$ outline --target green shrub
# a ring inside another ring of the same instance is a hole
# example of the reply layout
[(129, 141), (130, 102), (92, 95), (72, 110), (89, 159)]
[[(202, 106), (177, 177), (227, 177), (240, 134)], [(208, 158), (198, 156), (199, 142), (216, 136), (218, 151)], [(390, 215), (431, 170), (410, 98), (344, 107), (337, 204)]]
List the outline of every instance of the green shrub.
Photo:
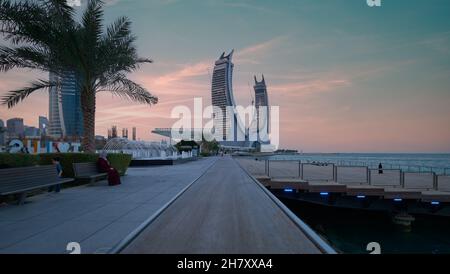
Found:
[[(84, 163), (91, 162), (95, 163), (99, 157), (98, 154), (90, 153), (45, 153), (37, 155), (16, 153), (18, 154), (0, 153), (0, 168), (9, 168), (30, 166), (39, 165), (52, 165), (52, 158), (59, 157), (63, 172), (63, 177), (74, 178), (73, 163)], [(107, 157), (112, 167), (118, 170), (121, 176), (125, 175), (132, 158), (132, 155), (128, 154), (109, 154)]]
[(125, 175), (128, 168), (132, 159), (132, 155), (128, 154), (108, 154), (107, 158), (110, 163), (110, 165), (116, 169), (122, 177)]
[(63, 171), (63, 177), (74, 178), (73, 163), (84, 163), (91, 162), (95, 163), (98, 159), (98, 155), (93, 153), (44, 153), (39, 155), (39, 165), (47, 165), (52, 164), (52, 159), (56, 157), (60, 157), (60, 161)]
[(38, 157), (37, 155), (27, 154), (20, 154), (0, 153), (0, 168), (9, 168), (20, 167), (33, 166), (38, 164)]

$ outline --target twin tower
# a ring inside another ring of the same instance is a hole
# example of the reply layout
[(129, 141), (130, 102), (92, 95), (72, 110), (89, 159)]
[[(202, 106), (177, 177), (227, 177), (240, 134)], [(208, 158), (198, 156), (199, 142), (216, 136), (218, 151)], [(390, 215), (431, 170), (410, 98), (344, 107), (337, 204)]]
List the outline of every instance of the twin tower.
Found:
[[(229, 147), (254, 147), (257, 140), (249, 140), (249, 129), (245, 127), (236, 112), (236, 105), (233, 93), (232, 84), (234, 63), (233, 65), (232, 60), (234, 50), (232, 50), (229, 55), (222, 54), (218, 60), (215, 63), (212, 79), (211, 98), (212, 96), (212, 105), (222, 110), (222, 114), (220, 117), (216, 115), (214, 117), (214, 127), (217, 129), (222, 129), (224, 141), (220, 142), (222, 146)], [(255, 83), (254, 87), (255, 93), (255, 105), (257, 112), (257, 121), (258, 125), (263, 122), (269, 124), (269, 112), (266, 113), (267, 117), (259, 117), (258, 113), (260, 107), (269, 107), (268, 97), (266, 83), (263, 75), (261, 81), (258, 81), (255, 75)], [(245, 140), (240, 140), (237, 136), (245, 136)], [(234, 127), (230, 131), (230, 124), (233, 123)], [(232, 111), (227, 113), (226, 109), (232, 109)]]

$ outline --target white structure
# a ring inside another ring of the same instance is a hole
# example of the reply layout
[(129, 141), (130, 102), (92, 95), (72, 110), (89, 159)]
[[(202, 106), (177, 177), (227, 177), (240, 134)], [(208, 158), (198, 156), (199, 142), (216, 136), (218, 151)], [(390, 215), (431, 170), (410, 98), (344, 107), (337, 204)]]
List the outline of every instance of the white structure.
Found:
[(131, 154), (133, 157), (133, 159), (162, 159), (179, 158), (176, 148), (163, 142), (156, 142), (136, 141), (130, 140), (123, 138), (113, 138), (108, 141), (103, 150), (108, 153), (120, 153)]

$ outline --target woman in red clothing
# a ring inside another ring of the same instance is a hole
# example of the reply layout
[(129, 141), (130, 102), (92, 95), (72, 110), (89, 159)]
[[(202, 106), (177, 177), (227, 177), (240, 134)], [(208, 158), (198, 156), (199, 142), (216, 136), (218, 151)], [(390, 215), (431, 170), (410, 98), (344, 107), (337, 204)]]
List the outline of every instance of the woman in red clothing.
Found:
[(108, 180), (108, 184), (111, 186), (119, 185), (121, 184), (120, 179), (120, 175), (117, 170), (112, 167), (107, 159), (107, 154), (104, 152), (102, 152), (97, 162), (97, 165), (99, 172), (103, 173), (107, 173)]

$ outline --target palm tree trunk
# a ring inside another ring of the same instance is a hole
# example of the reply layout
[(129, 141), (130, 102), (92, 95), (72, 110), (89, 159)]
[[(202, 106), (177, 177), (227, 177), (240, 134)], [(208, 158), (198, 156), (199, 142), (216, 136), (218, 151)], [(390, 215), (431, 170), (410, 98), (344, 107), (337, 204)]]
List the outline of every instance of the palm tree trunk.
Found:
[(84, 123), (83, 134), (82, 147), (85, 152), (95, 152), (96, 148), (95, 147), (95, 119), (96, 101), (95, 90), (85, 89), (82, 93), (81, 98), (81, 102), (83, 114), (83, 125)]

